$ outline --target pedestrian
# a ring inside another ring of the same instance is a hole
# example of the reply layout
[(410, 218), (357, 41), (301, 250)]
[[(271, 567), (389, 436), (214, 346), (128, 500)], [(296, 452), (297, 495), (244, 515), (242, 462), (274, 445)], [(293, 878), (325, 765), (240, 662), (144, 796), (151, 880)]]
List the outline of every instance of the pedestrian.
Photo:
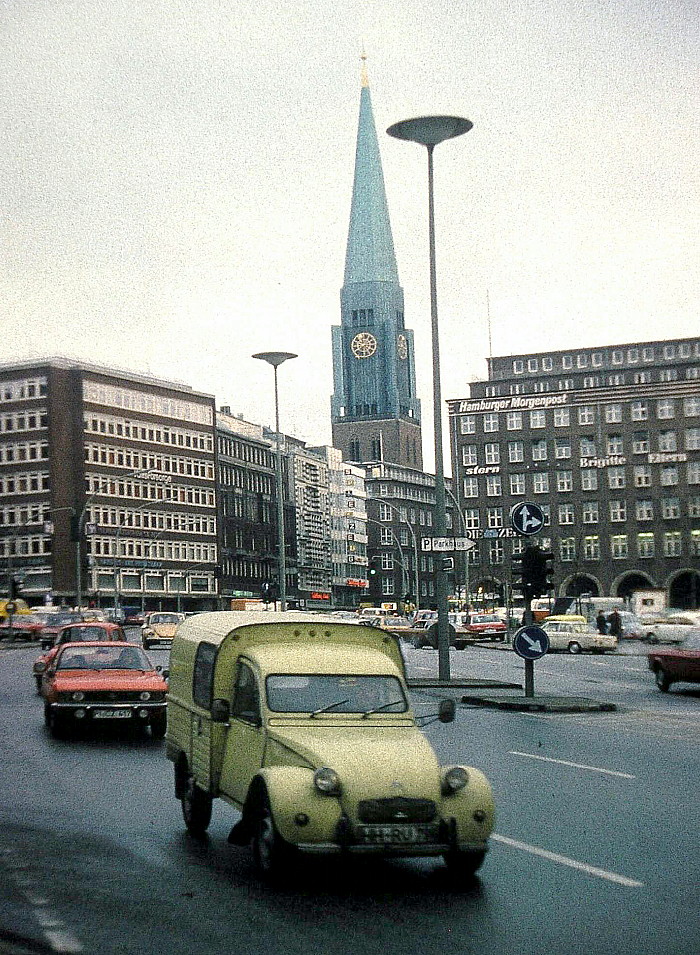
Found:
[(596, 618), (596, 625), (599, 633), (603, 635), (607, 633), (607, 623), (604, 612), (600, 609)]
[(620, 615), (616, 609), (614, 609), (609, 618), (609, 633), (619, 638), (622, 636), (622, 621)]

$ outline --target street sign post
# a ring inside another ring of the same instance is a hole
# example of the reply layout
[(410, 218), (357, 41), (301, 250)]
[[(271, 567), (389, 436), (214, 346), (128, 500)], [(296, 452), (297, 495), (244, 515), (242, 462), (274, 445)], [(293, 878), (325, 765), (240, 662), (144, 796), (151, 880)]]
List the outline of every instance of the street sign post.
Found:
[(525, 662), (525, 697), (534, 697), (534, 661), (546, 654), (549, 648), (549, 639), (547, 634), (541, 627), (530, 625), (519, 628), (514, 635), (512, 645), (514, 650)]
[(544, 512), (540, 506), (531, 502), (520, 502), (511, 509), (510, 516), (511, 523), (515, 531), (519, 534), (528, 536), (539, 533), (545, 525)]

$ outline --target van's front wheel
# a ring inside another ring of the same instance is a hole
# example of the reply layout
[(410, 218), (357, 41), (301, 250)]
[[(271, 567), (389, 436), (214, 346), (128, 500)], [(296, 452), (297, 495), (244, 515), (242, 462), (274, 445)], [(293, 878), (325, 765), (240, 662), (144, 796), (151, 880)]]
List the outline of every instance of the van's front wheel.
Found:
[(204, 836), (211, 820), (213, 800), (211, 795), (197, 786), (192, 777), (188, 775), (185, 788), (180, 798), (184, 822), (191, 835), (198, 837)]
[(262, 793), (255, 811), (252, 840), (251, 844), (255, 865), (260, 875), (269, 880), (273, 880), (282, 876), (288, 867), (292, 850), (290, 846), (280, 835), (275, 825), (267, 793)]

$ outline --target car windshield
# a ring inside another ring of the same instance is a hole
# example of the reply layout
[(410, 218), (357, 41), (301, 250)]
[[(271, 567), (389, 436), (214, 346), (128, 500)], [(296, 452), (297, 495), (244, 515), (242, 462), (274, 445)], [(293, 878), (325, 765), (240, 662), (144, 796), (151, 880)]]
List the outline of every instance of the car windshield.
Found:
[(61, 631), (60, 638), (60, 643), (69, 643), (85, 641), (100, 641), (108, 638), (108, 633), (104, 628), (96, 626), (79, 627), (68, 627)]
[(115, 647), (103, 647), (87, 646), (83, 648), (72, 647), (68, 648), (61, 653), (57, 665), (57, 669), (83, 669), (96, 670), (111, 669), (150, 670), (152, 667), (145, 655), (138, 647), (133, 646), (123, 647), (115, 643)]
[(149, 618), (149, 624), (176, 624), (180, 622), (182, 618), (178, 613), (154, 613)]
[(395, 676), (277, 674), (268, 676), (266, 682), (268, 708), (274, 712), (297, 713), (318, 713), (325, 711), (336, 713), (365, 713), (371, 710), (393, 713), (406, 711), (408, 707), (402, 685)]
[(485, 614), (481, 615), (475, 616), (471, 619), (473, 623), (501, 623), (500, 619), (496, 615), (490, 614)]
[(63, 626), (63, 625), (81, 621), (81, 615), (74, 613), (56, 613), (48, 615), (46, 622), (46, 626), (52, 627), (57, 626)]

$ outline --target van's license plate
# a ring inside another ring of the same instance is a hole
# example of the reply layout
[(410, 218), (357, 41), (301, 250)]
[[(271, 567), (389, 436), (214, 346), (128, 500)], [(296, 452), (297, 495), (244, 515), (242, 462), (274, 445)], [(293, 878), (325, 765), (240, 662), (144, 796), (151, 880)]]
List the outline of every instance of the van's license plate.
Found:
[(130, 710), (114, 709), (107, 709), (103, 710), (95, 710), (93, 713), (93, 718), (98, 719), (118, 719), (131, 718), (132, 714)]
[(358, 843), (363, 844), (397, 845), (410, 844), (421, 844), (435, 842), (437, 838), (437, 828), (433, 825), (360, 825), (355, 827), (355, 834)]

